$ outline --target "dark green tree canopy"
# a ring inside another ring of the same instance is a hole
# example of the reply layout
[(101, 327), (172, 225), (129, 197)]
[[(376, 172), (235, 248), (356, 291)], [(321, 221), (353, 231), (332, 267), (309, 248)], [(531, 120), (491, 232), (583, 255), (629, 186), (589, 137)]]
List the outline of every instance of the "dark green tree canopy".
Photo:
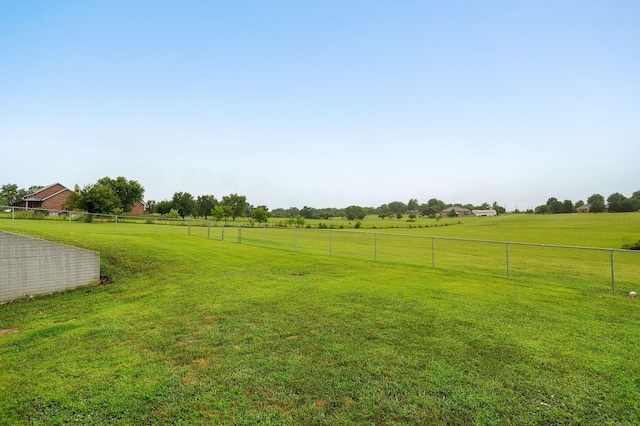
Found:
[(173, 194), (172, 203), (172, 208), (176, 209), (179, 213), (181, 217), (191, 216), (195, 215), (197, 207), (196, 202), (191, 194), (186, 192), (177, 192)]
[(24, 189), (19, 189), (17, 184), (4, 184), (0, 189), (0, 205), (10, 205), (15, 202), (21, 199), (26, 195), (28, 191)]
[(270, 217), (270, 213), (261, 206), (261, 207), (254, 208), (251, 213), (251, 218), (257, 222), (260, 223), (265, 223), (267, 222), (269, 217)]
[(74, 191), (72, 192), (63, 205), (63, 207), (69, 210), (79, 210), (94, 213), (110, 214), (120, 208), (120, 201), (109, 187), (97, 183), (92, 185), (86, 185), (80, 190), (77, 184)]
[(211, 214), (214, 207), (218, 204), (218, 200), (212, 195), (203, 195), (197, 197), (196, 201), (197, 207), (197, 215), (206, 219)]
[(405, 213), (407, 210), (407, 206), (405, 203), (398, 201), (394, 201), (389, 203), (388, 204), (389, 211), (395, 214), (400, 213)]
[(589, 211), (592, 212), (602, 212), (606, 209), (605, 200), (603, 196), (597, 193), (592, 195), (587, 199), (587, 203), (591, 206), (589, 206)]
[(362, 207), (353, 205), (344, 209), (345, 216), (346, 216), (348, 220), (357, 220), (355, 219), (361, 220), (365, 218), (366, 214), (366, 213)]
[(245, 211), (249, 204), (247, 203), (246, 196), (242, 196), (235, 193), (222, 197), (221, 205), (222, 204), (231, 208), (232, 214), (232, 218), (234, 221), (236, 217), (242, 217), (245, 213)]
[(119, 206), (124, 212), (128, 212), (132, 211), (135, 202), (138, 201), (142, 203), (145, 189), (135, 180), (128, 180), (124, 177), (120, 176), (115, 179), (113, 179), (107, 176), (97, 181), (97, 184), (105, 186), (111, 189), (119, 201)]
[(610, 195), (607, 200), (609, 207), (609, 212), (630, 212), (634, 210), (633, 204), (631, 200), (626, 198), (623, 194), (617, 192)]

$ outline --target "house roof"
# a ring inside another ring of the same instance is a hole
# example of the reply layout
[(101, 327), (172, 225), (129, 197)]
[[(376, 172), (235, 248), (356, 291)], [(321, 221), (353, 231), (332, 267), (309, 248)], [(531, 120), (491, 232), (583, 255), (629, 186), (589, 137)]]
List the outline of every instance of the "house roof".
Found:
[(442, 210), (442, 212), (449, 212), (453, 210), (454, 210), (457, 212), (467, 212), (471, 213), (471, 210), (465, 208), (454, 206), (453, 206), (446, 209)]
[[(54, 183), (45, 187), (40, 188), (30, 193), (26, 194), (23, 198), (24, 201), (43, 201), (48, 199), (65, 191), (70, 191), (69, 189), (58, 183)], [(42, 197), (36, 195), (50, 188), (57, 185), (61, 186), (63, 189), (60, 190), (46, 196)]]

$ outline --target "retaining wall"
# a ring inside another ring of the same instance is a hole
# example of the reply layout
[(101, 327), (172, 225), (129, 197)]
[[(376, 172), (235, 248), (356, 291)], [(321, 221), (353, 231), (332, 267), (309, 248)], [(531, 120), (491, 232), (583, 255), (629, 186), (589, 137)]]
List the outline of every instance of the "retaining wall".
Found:
[(30, 237), (0, 231), (0, 301), (4, 302), (27, 296), (53, 293), (95, 283), (100, 280), (100, 256), (98, 252), (65, 245)]

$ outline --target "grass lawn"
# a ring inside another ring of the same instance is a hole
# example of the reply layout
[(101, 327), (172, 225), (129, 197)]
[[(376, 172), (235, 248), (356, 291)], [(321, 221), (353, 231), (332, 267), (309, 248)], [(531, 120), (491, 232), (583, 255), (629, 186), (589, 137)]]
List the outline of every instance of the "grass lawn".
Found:
[[(0, 305), (0, 423), (7, 424), (256, 424), (578, 424), (636, 424), (640, 422), (640, 367), (636, 361), (640, 339), (640, 302), (602, 288), (549, 280), (546, 272), (524, 266), (519, 280), (448, 270), (273, 249), (184, 235), (106, 231), (108, 224), (75, 224), (70, 234), (64, 222), (31, 221), (20, 224), (19, 231), (101, 251), (103, 271), (115, 279), (113, 284)], [(0, 229), (11, 230), (10, 221), (0, 221)], [(437, 229), (465, 229), (465, 225)]]

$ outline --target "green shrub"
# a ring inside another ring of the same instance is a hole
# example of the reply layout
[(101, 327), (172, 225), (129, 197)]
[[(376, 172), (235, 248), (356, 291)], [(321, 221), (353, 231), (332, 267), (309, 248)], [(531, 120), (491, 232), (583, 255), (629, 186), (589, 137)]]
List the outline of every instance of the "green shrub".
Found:
[(640, 250), (640, 240), (634, 243), (624, 244), (622, 247), (622, 249), (631, 250)]

